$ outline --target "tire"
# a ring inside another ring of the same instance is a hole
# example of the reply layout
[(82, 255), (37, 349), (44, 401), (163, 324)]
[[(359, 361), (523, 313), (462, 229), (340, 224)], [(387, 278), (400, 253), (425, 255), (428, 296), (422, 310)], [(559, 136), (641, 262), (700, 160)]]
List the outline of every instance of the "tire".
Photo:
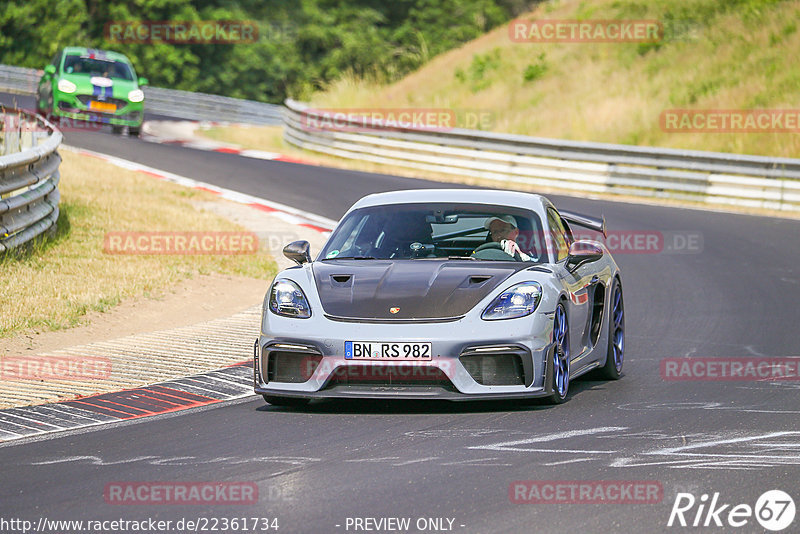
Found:
[(112, 132), (117, 135), (122, 134), (124, 126), (113, 125), (110, 127), (112, 128)]
[(563, 303), (559, 303), (555, 311), (553, 332), (554, 344), (551, 363), (552, 367), (551, 380), (550, 386), (552, 390), (552, 394), (547, 399), (550, 404), (560, 404), (566, 401), (569, 387), (570, 357), (569, 334), (569, 328), (566, 310)]
[(141, 128), (129, 127), (129, 136), (132, 137), (139, 137), (141, 132)]
[(302, 407), (308, 405), (311, 399), (288, 397), (278, 397), (274, 396), (262, 395), (265, 401), (271, 405), (275, 406), (292, 407)]
[(609, 303), (608, 342), (606, 361), (604, 366), (601, 370), (601, 374), (605, 379), (616, 380), (621, 377), (624, 361), (624, 327), (625, 321), (623, 292), (619, 280), (615, 278), (612, 286), (611, 295)]

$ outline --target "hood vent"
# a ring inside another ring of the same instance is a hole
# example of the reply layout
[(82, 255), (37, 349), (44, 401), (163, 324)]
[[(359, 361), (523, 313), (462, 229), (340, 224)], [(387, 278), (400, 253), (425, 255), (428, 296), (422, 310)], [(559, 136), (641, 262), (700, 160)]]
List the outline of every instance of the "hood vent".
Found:
[(492, 278), (492, 275), (470, 275), (467, 279), (465, 287), (478, 287)]
[(330, 279), (334, 287), (348, 287), (352, 286), (352, 280), (353, 276), (350, 274), (341, 274), (339, 275), (331, 275)]

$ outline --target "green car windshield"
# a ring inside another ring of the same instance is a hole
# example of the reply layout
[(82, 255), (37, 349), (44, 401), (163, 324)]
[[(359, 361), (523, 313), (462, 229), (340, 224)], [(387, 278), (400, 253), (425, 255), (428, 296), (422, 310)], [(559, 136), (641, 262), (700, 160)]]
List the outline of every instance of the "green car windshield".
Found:
[(67, 55), (64, 60), (63, 72), (67, 74), (83, 74), (91, 76), (98, 76), (122, 79), (132, 81), (134, 77), (132, 70), (128, 64), (120, 61), (108, 60), (86, 57), (78, 55)]

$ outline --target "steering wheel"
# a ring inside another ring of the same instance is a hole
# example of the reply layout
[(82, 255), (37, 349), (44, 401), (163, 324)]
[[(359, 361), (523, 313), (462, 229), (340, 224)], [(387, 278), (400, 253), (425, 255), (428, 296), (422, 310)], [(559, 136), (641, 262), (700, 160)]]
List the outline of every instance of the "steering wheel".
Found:
[(476, 248), (472, 255), (474, 257), (481, 260), (510, 261), (522, 261), (516, 259), (514, 256), (510, 255), (503, 250), (500, 243), (492, 241), (493, 242), (485, 243)]

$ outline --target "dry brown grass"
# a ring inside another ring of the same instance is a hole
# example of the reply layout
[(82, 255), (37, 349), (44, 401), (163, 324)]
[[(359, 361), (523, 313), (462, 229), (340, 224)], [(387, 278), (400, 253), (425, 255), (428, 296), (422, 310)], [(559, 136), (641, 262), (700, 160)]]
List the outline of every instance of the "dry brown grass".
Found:
[[(667, 133), (660, 129), (659, 116), (663, 110), (676, 108), (709, 109), (800, 108), (800, 69), (795, 58), (800, 47), (800, 32), (795, 27), (800, 14), (800, 1), (788, 1), (760, 8), (760, 16), (743, 16), (738, 12), (697, 21), (698, 27), (681, 39), (665, 43), (660, 49), (640, 54), (638, 43), (511, 43), (505, 26), (436, 58), (416, 72), (389, 86), (378, 86), (367, 81), (344, 78), (312, 98), (313, 104), (323, 107), (381, 107), (408, 106), (487, 110), (494, 114), (493, 131), (557, 138), (793, 157), (800, 155), (800, 136), (796, 133)], [(659, 2), (595, 0), (588, 9), (586, 1), (565, 0), (541, 5), (529, 18), (572, 19), (591, 8), (591, 18), (661, 18), (681, 7), (686, 0), (663, 0)], [(500, 63), (483, 75), (486, 87), (476, 91), (457, 78), (456, 71), (468, 72), (474, 59), (499, 50)], [(538, 79), (526, 82), (522, 72), (543, 53), (548, 70)], [(642, 11), (635, 17), (625, 14), (631, 5)]]
[(63, 151), (61, 169), (61, 214), (56, 235), (37, 244), (27, 253), (7, 256), (0, 261), (3, 275), (0, 279), (0, 337), (8, 337), (24, 331), (61, 329), (78, 324), (82, 316), (91, 310), (103, 311), (125, 299), (141, 296), (157, 296), (177, 282), (197, 274), (216, 273), (233, 274), (268, 279), (275, 274), (275, 264), (267, 254), (261, 251), (253, 255), (110, 255), (103, 252), (105, 232), (128, 231), (240, 231), (244, 230), (223, 218), (195, 207), (194, 201), (216, 199), (213, 195), (156, 180), (139, 173), (119, 168), (95, 158)]
[[(800, 66), (795, 59), (800, 48), (800, 0), (789, 0), (768, 5), (760, 0), (750, 0), (751, 6), (745, 5), (730, 13), (716, 13), (708, 19), (688, 20), (692, 28), (679, 38), (666, 41), (660, 48), (648, 50), (637, 43), (515, 43), (509, 39), (506, 25), (432, 60), (427, 65), (393, 84), (383, 86), (347, 75), (312, 97), (314, 106), (326, 108), (413, 107), (487, 111), (493, 118), (491, 131), (555, 138), (789, 157), (800, 157), (800, 133), (719, 133), (663, 132), (659, 116), (667, 109), (800, 109)], [(668, 16), (693, 16), (693, 5), (708, 5), (712, 0), (662, 0), (658, 2), (598, 0), (589, 4), (581, 0), (563, 0), (544, 3), (527, 18), (568, 19), (580, 18), (631, 18), (668, 20)], [(288, 150), (275, 129), (267, 140), (255, 128), (223, 133), (211, 130), (210, 136), (252, 147)], [(458, 73), (468, 73), (475, 62), (496, 52), (498, 56), (480, 76), (478, 90), (470, 80), (459, 79)], [(529, 65), (543, 61), (547, 70), (538, 78), (526, 82), (523, 74)]]

